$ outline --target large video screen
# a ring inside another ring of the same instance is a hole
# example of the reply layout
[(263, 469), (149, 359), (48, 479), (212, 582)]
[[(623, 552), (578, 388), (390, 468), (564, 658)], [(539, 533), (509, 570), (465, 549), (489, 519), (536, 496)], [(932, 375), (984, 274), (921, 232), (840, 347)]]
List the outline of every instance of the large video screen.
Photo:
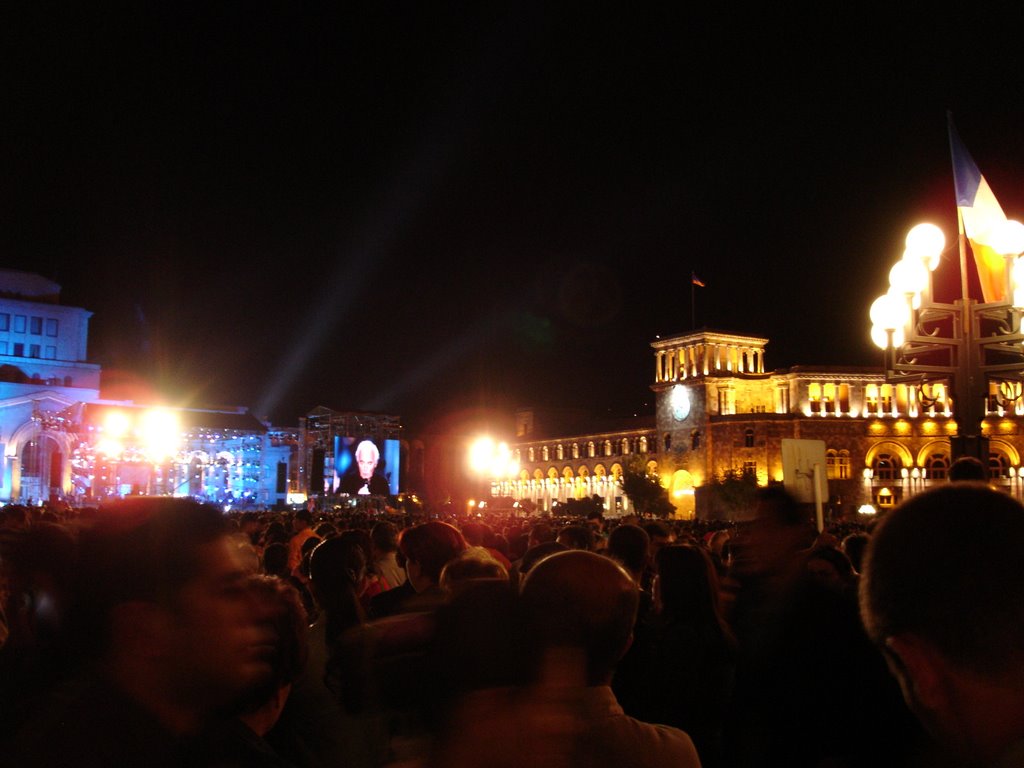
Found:
[(334, 465), (325, 467), (325, 478), (329, 478), (329, 490), (336, 494), (385, 496), (399, 494), (400, 442), (393, 439), (378, 441), (372, 439), (335, 436), (333, 459), (327, 461)]

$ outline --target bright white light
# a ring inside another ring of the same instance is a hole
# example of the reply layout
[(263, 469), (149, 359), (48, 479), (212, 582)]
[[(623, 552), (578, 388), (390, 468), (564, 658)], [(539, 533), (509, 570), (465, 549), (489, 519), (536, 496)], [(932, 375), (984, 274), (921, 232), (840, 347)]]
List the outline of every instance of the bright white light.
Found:
[(164, 409), (154, 409), (143, 413), (139, 434), (145, 452), (150, 459), (158, 459), (175, 454), (180, 438), (180, 429), (177, 415)]
[(897, 294), (888, 293), (874, 300), (869, 311), (869, 316), (873, 324), (885, 329), (897, 329), (905, 325), (909, 319), (909, 308), (904, 298)]
[(911, 257), (910, 259), (900, 259), (891, 269), (889, 275), (890, 286), (895, 290), (903, 294), (910, 293), (915, 294), (925, 290), (928, 284), (928, 269), (920, 258)]
[[(878, 347), (883, 350), (888, 348), (889, 337), (886, 329), (878, 325), (873, 325), (871, 331), (871, 341)], [(905, 341), (905, 330), (901, 327), (893, 329), (892, 338), (892, 343), (894, 347), (899, 347), (903, 345)]]
[(876, 509), (873, 505), (867, 504), (859, 506), (858, 510), (859, 514), (864, 515), (874, 515), (877, 513)]
[(945, 247), (945, 238), (942, 230), (933, 224), (923, 223), (917, 225), (910, 230), (906, 238), (906, 249), (908, 253), (926, 260), (928, 268), (933, 270), (937, 267), (941, 254)]
[(117, 440), (104, 438), (97, 443), (96, 447), (96, 451), (110, 458), (115, 458), (120, 457), (124, 450), (123, 444)]
[(498, 444), (490, 462), (490, 473), (494, 479), (503, 477), (508, 473), (508, 469), (511, 461), (511, 452), (507, 443), (502, 442)]
[(120, 411), (113, 410), (107, 413), (104, 423), (104, 432), (112, 439), (118, 439), (122, 438), (128, 433), (130, 426), (130, 421), (127, 415)]
[(1015, 220), (1006, 220), (995, 227), (991, 235), (991, 245), (997, 253), (1007, 255), (1018, 256), (1024, 253), (1024, 224)]
[(493, 440), (488, 437), (480, 437), (470, 447), (469, 463), (471, 468), (474, 472), (482, 473), (487, 472), (491, 465), (495, 451), (495, 445)]

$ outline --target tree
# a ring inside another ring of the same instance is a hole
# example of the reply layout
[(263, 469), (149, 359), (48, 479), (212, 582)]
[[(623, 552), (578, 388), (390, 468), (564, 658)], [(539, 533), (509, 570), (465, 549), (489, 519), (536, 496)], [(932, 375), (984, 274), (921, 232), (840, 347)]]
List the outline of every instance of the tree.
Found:
[(733, 519), (752, 508), (758, 487), (755, 474), (746, 473), (736, 469), (729, 469), (714, 477), (707, 490), (710, 494), (712, 513), (714, 517), (725, 519)]
[(667, 517), (674, 513), (674, 507), (669, 499), (667, 490), (662, 486), (658, 478), (648, 473), (646, 465), (642, 458), (637, 457), (624, 466), (621, 480), (623, 491), (639, 514), (645, 516)]

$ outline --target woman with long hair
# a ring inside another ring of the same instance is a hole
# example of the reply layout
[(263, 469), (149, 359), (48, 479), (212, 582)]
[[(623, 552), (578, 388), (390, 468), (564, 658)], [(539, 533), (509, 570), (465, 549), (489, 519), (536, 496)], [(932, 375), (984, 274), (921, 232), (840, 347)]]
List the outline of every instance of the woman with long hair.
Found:
[(662, 547), (655, 558), (654, 610), (650, 618), (637, 627), (630, 666), (630, 680), (618, 680), (613, 685), (626, 713), (645, 721), (665, 724), (684, 729), (693, 739), (704, 766), (721, 765), (721, 734), (735, 673), (736, 642), (719, 608), (717, 575), (710, 557), (700, 548), (689, 544)]

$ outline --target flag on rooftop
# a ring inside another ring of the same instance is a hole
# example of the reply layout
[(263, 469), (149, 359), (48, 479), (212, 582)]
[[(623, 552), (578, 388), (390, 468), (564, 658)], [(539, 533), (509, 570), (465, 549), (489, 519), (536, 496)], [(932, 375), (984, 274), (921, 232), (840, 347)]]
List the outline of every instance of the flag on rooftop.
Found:
[(691, 272), (691, 279), (692, 285), (700, 287), (706, 287), (704, 282), (693, 272)]
[(948, 127), (955, 188), (961, 234), (965, 234), (973, 252), (985, 303), (1005, 300), (1006, 268), (1004, 257), (992, 247), (992, 237), (1006, 217), (987, 182), (960, 138), (953, 123), (952, 116), (948, 114)]

